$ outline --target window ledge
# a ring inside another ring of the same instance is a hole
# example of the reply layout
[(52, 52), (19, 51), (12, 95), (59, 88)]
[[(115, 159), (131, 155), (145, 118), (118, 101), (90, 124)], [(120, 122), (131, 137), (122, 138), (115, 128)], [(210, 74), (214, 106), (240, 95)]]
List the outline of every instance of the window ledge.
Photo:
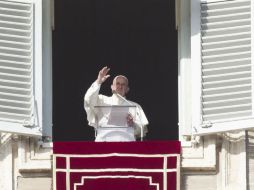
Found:
[(49, 161), (48, 164), (42, 163), (42, 162), (40, 163), (36, 163), (30, 164), (32, 163), (22, 164), (23, 165), (19, 168), (19, 172), (22, 173), (28, 173), (32, 172), (34, 173), (39, 172), (46, 173), (51, 172), (52, 168), (51, 169), (51, 165)]
[(41, 145), (42, 148), (48, 148), (52, 149), (53, 147), (53, 143), (51, 142), (43, 142)]
[(216, 136), (206, 136), (205, 138), (204, 136), (196, 146), (192, 146), (192, 145), (191, 141), (183, 142), (182, 143), (182, 161), (181, 165), (183, 170), (186, 171), (212, 171), (216, 170)]
[(182, 148), (187, 148), (187, 147), (191, 148), (192, 146), (192, 142), (190, 141), (181, 141), (181, 144)]

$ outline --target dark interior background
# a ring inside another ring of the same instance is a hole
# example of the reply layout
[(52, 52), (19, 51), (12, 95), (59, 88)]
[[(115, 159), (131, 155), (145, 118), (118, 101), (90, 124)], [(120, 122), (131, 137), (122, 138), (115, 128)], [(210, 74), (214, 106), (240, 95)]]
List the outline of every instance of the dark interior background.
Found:
[(83, 96), (93, 81), (97, 78), (98, 72), (103, 66), (107, 66), (111, 68), (110, 73), (112, 77), (102, 86), (101, 93), (111, 96), (110, 86), (113, 77), (118, 74), (123, 74), (129, 77), (130, 91), (127, 98), (140, 104), (144, 110), (150, 123), (149, 128), (149, 132), (146, 140), (178, 139), (177, 80), (177, 33), (175, 29), (175, 8), (174, 1), (168, 0), (55, 0), (55, 29), (53, 32), (53, 137), (54, 141), (67, 141), (94, 140), (94, 132), (92, 128), (87, 125), (86, 116), (83, 106)]

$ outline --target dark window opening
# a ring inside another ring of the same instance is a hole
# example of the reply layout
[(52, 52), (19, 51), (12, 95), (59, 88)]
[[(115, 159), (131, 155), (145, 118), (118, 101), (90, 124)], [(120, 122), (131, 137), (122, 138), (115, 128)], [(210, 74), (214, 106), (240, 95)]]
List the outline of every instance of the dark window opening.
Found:
[(93, 128), (88, 126), (85, 112), (83, 106), (83, 97), (87, 89), (97, 77), (98, 72), (103, 66), (107, 66), (111, 68), (111, 78), (101, 87), (101, 94), (111, 95), (110, 85), (114, 76), (118, 74), (124, 74), (129, 78), (130, 90), (127, 98), (138, 103), (142, 106), (150, 123), (149, 130), (146, 140), (155, 140), (178, 139), (177, 73), (177, 32), (175, 29), (175, 8), (174, 1), (163, 0), (76, 0), (55, 0), (55, 29), (53, 34), (53, 141), (94, 140), (94, 133)]

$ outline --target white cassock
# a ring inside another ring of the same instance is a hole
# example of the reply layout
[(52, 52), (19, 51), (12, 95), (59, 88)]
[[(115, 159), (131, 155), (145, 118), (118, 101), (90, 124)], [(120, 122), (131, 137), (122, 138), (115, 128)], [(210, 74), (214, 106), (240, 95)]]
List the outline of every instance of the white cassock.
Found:
[[(87, 115), (87, 119), (90, 126), (94, 127), (96, 131), (96, 137), (95, 141), (108, 141), (112, 142), (123, 141), (134, 141), (137, 139), (134, 137), (140, 137), (142, 132), (143, 137), (147, 133), (147, 129), (148, 121), (140, 105), (134, 102), (127, 100), (123, 98), (118, 95), (114, 94), (110, 97), (103, 95), (99, 94), (100, 86), (102, 86), (95, 81), (87, 91), (84, 98), (84, 107), (86, 111)], [(135, 110), (133, 118), (134, 120), (134, 127), (106, 127), (108, 123), (110, 110), (108, 110), (108, 113), (103, 112), (103, 114), (98, 114), (95, 107), (98, 106), (131, 105), (130, 104), (135, 106)]]

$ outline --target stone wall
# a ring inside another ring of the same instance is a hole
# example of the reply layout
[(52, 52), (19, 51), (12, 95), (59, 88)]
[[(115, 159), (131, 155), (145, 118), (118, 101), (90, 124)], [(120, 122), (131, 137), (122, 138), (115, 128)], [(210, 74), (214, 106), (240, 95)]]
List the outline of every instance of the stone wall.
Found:
[(49, 146), (45, 146), (45, 143), (42, 143), (40, 139), (36, 138), (13, 135), (6, 133), (1, 133), (0, 152), (0, 190), (28, 190), (32, 189), (41, 190), (52, 190), (52, 171), (51, 166), (52, 148)]

